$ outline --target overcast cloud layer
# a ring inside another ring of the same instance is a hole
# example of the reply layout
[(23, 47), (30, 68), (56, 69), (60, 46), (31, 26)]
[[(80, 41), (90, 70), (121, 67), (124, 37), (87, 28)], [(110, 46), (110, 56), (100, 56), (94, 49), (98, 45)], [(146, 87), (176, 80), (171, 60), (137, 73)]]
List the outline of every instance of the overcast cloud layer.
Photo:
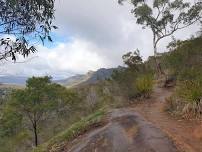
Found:
[[(115, 67), (122, 64), (121, 56), (126, 52), (139, 48), (144, 59), (153, 54), (152, 49), (152, 36), (150, 30), (143, 30), (140, 26), (136, 25), (135, 20), (132, 14), (130, 14), (131, 6), (127, 5), (121, 6), (117, 4), (117, 0), (90, 0), (86, 1), (82, 0), (58, 0), (56, 4), (56, 19), (55, 24), (60, 28), (54, 33), (63, 39), (59, 39), (55, 38), (53, 47), (48, 47), (40, 45), (37, 46), (39, 52), (33, 55), (24, 63), (17, 63), (15, 64), (8, 62), (1, 64), (0, 69), (1, 74), (22, 75), (26, 75), (30, 76), (35, 75), (52, 75), (59, 78), (81, 73), (85, 73), (90, 70), (95, 70), (99, 68), (104, 68)], [(189, 38), (195, 31), (193, 27), (179, 32), (175, 35), (177, 38), (184, 39)], [(164, 52), (166, 44), (171, 40), (167, 39), (162, 41), (159, 48), (160, 52)]]

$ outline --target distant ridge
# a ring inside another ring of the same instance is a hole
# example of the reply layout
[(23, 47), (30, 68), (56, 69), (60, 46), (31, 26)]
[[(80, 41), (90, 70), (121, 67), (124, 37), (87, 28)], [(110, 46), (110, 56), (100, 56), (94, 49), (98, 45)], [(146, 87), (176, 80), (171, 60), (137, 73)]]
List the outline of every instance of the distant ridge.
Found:
[(8, 75), (4, 76), (0, 76), (0, 84), (10, 84), (21, 85), (25, 85), (26, 83), (26, 79), (27, 81), (28, 77), (22, 76), (15, 76)]
[(104, 69), (106, 68), (102, 68), (98, 70), (92, 74), (90, 78), (85, 82), (88, 83), (97, 83), (95, 82), (105, 80), (111, 78), (111, 76), (114, 70), (116, 70), (116, 68)]
[[(71, 87), (83, 84), (93, 84), (103, 80), (111, 78), (112, 74), (114, 70), (118, 70), (122, 68), (124, 68), (119, 66), (118, 68), (108, 68), (110, 69), (103, 68), (99, 69), (96, 71), (90, 71), (86, 74), (79, 74), (65, 79), (57, 80), (53, 80), (53, 82), (60, 84), (67, 87)], [(0, 84), (8, 84), (19, 85), (24, 86), (26, 83), (26, 79), (27, 81), (28, 77), (22, 76), (16, 76), (7, 75), (3, 76), (0, 76)]]
[(87, 73), (86, 75), (77, 75), (61, 80), (59, 80), (55, 81), (55, 82), (67, 87), (70, 87), (75, 86), (86, 81), (91, 77), (91, 73)]
[(89, 71), (87, 74), (83, 75), (79, 75), (73, 76), (63, 80), (55, 81), (58, 83), (67, 87), (71, 87), (84, 84), (94, 84), (98, 82), (99, 81), (101, 81), (111, 78), (113, 72), (116, 70), (118, 70), (124, 68), (119, 66), (118, 68), (108, 68), (110, 69), (103, 68), (99, 69), (96, 71)]

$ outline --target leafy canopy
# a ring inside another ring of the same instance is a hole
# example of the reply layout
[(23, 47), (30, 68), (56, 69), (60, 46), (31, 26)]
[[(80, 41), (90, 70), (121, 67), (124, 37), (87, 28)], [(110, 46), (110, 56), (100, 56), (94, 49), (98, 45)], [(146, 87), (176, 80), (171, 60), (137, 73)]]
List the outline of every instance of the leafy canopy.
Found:
[[(132, 11), (137, 20), (137, 24), (139, 24), (143, 26), (143, 28), (148, 28), (152, 30), (154, 37), (154, 46), (156, 46), (158, 42), (159, 41), (163, 38), (171, 35), (176, 31), (187, 27), (201, 20), (202, 18), (202, 2), (200, 1), (196, 1), (192, 4), (187, 2), (184, 2), (184, 0), (153, 0), (151, 4), (150, 2), (152, 1), (142, 0), (130, 0), (134, 7)], [(121, 5), (123, 1), (128, 1), (126, 0), (118, 0), (118, 1)]]
[(129, 67), (134, 69), (138, 71), (140, 67), (141, 64), (142, 66), (143, 62), (143, 61), (140, 55), (140, 53), (138, 49), (137, 50), (133, 52), (129, 52), (123, 55), (122, 58), (124, 63)]
[[(38, 39), (44, 42), (45, 38), (52, 42), (50, 35), (50, 30), (58, 28), (52, 24), (54, 17), (54, 4), (55, 0), (0, 0), (0, 55), (0, 60), (7, 59), (5, 58), (11, 57), (15, 62), (17, 54), (22, 55), (25, 57), (32, 53), (36, 52), (35, 47), (29, 44), (28, 37), (31, 37), (31, 41)], [(5, 34), (11, 35), (16, 38), (6, 37), (5, 39)]]
[[(33, 77), (27, 80), (26, 87), (25, 89), (21, 89), (14, 91), (11, 97), (11, 100), (7, 102), (7, 107), (3, 113), (2, 121), (3, 120), (5, 120), (5, 122), (0, 121), (0, 125), (2, 123), (4, 127), (4, 131), (7, 126), (8, 128), (5, 133), (8, 135), (8, 133), (13, 134), (12, 130), (16, 130), (17, 127), (18, 129), (18, 124), (25, 123), (25, 124), (29, 124), (28, 127), (29, 129), (31, 126), (34, 137), (35, 145), (36, 147), (38, 144), (38, 140), (39, 128), (42, 127), (43, 122), (53, 114), (60, 112), (60, 109), (64, 108), (66, 106), (70, 106), (70, 104), (76, 100), (76, 94), (67, 90), (67, 89), (58, 84), (53, 83), (51, 82), (51, 78), (46, 76), (47, 77)], [(26, 121), (21, 121), (23, 120), (28, 120)]]
[[(141, 24), (143, 28), (150, 28), (153, 34), (153, 47), (156, 70), (157, 70), (157, 74), (163, 75), (166, 74), (162, 70), (161, 65), (158, 60), (157, 56), (159, 55), (158, 52), (158, 44), (160, 40), (164, 39), (164, 38), (172, 35), (177, 31), (181, 29), (183, 29), (196, 23), (201, 21), (202, 17), (202, 4), (201, 0), (196, 1), (192, 3), (185, 2), (184, 0), (151, 0), (153, 1), (145, 0), (130, 0), (130, 1), (134, 7), (131, 12), (133, 13), (136, 19), (137, 24)], [(118, 1), (121, 5), (123, 1), (128, 1), (126, 0), (118, 0)]]

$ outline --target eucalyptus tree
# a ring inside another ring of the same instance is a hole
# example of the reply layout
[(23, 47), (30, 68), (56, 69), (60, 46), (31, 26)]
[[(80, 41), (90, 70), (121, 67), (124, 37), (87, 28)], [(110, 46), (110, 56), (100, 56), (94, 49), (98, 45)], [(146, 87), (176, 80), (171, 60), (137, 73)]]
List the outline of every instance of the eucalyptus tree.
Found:
[(38, 141), (39, 129), (45, 121), (45, 120), (50, 117), (53, 112), (58, 110), (59, 106), (60, 106), (60, 102), (67, 102), (65, 103), (71, 102), (70, 96), (72, 96), (72, 93), (68, 92), (65, 88), (57, 84), (52, 83), (50, 77), (45, 76), (47, 77), (33, 77), (28, 79), (26, 84), (26, 88), (17, 90), (13, 93), (10, 101), (9, 101), (7, 106), (15, 111), (16, 114), (21, 115), (21, 117), (25, 119), (27, 123), (31, 126), (34, 138), (34, 143), (36, 147), (39, 143)]
[(15, 61), (17, 54), (21, 55), (25, 57), (31, 53), (36, 51), (35, 47), (30, 43), (37, 39), (41, 41), (44, 42), (45, 39), (52, 41), (50, 34), (50, 30), (58, 28), (51, 23), (54, 19), (54, 11), (55, 13), (54, 6), (55, 0), (0, 0), (0, 56), (0, 60), (3, 60), (7, 58), (10, 58)]
[(137, 50), (133, 52), (129, 52), (123, 55), (122, 58), (124, 63), (130, 68), (136, 70), (134, 71), (138, 71), (141, 69), (139, 69), (140, 67), (143, 63), (142, 56), (141, 58), (140, 53), (138, 49)]
[(202, 4), (201, 0), (190, 3), (183, 0), (150, 0), (152, 1), (146, 0), (118, 0), (119, 4), (123, 4), (123, 1), (129, 1), (133, 6), (134, 7), (131, 12), (133, 13), (136, 19), (137, 24), (141, 24), (143, 28), (150, 28), (153, 34), (153, 46), (154, 54), (156, 62), (156, 67), (158, 71), (159, 72), (163, 73), (162, 72), (159, 67), (160, 65), (157, 60), (158, 52), (157, 48), (158, 46), (159, 41), (174, 34), (177, 31), (188, 27), (198, 22), (202, 19)]

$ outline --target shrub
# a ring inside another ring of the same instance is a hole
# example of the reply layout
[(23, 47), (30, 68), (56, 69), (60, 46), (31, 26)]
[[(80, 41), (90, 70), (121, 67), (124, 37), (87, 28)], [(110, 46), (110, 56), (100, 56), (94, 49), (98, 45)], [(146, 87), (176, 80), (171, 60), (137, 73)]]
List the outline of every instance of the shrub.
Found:
[(162, 61), (165, 66), (166, 69), (173, 72), (171, 73), (177, 76), (178, 76), (179, 73), (183, 71), (182, 70), (187, 68), (190, 69), (194, 67), (198, 67), (200, 68), (202, 64), (201, 60), (202, 52), (202, 42), (201, 44), (202, 38), (200, 37), (197, 38), (179, 42), (175, 45), (177, 46), (171, 48), (170, 52), (164, 54), (162, 58)]
[(192, 39), (188, 40), (179, 42), (173, 47), (172, 47), (170, 52), (166, 53), (163, 57), (163, 62), (165, 66), (166, 70), (168, 70), (172, 75), (176, 76), (177, 80), (177, 87), (176, 91), (174, 95), (175, 97), (170, 98), (167, 103), (167, 107), (166, 107), (170, 112), (180, 114), (184, 117), (188, 117), (192, 116), (196, 117), (201, 116), (202, 112), (202, 72), (201, 68), (202, 64), (201, 60), (202, 54), (202, 42), (201, 44), (202, 37)]
[(177, 92), (179, 96), (180, 97), (189, 103), (196, 103), (200, 102), (200, 101), (202, 98), (202, 88), (201, 84), (197, 81), (186, 81), (184, 82), (182, 83), (184, 84), (180, 84), (180, 86), (177, 91)]
[(180, 99), (186, 103), (183, 109), (182, 108), (182, 113), (186, 115), (189, 114), (196, 116), (198, 116), (202, 114), (202, 83), (201, 81), (196, 79), (196, 80), (189, 81), (185, 81), (179, 85), (179, 88), (177, 90), (177, 94)]
[(167, 101), (166, 110), (167, 110), (173, 114), (175, 114), (180, 115), (187, 118), (192, 117), (200, 117), (202, 113), (202, 81), (199, 79), (195, 78), (194, 80), (186, 80), (178, 82), (178, 86), (174, 95), (171, 96), (173, 97), (168, 98)]
[(136, 82), (136, 80), (138, 73), (130, 68), (126, 68), (128, 69), (125, 69), (121, 71), (114, 72), (112, 76), (112, 80), (117, 84), (121, 91), (120, 94), (121, 94), (127, 98), (129, 99), (127, 100), (131, 100), (137, 97), (138, 94), (137, 93), (136, 86), (134, 85)]
[(164, 110), (172, 114), (172, 115), (181, 116), (182, 114), (183, 109), (186, 103), (184, 102), (181, 101), (183, 100), (179, 100), (175, 95), (173, 95), (167, 98), (166, 99), (166, 103), (164, 107)]
[(140, 76), (136, 79), (135, 84), (139, 95), (147, 98), (150, 97), (151, 91), (152, 93), (153, 85), (153, 76), (151, 75), (146, 74), (141, 76)]

